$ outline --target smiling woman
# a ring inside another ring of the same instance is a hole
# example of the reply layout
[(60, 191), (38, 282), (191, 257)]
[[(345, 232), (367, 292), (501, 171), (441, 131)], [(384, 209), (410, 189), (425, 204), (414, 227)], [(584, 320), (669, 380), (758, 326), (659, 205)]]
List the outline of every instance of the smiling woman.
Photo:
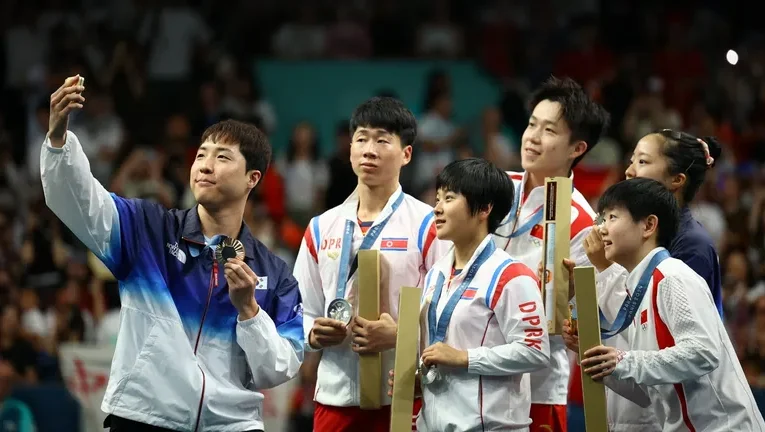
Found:
[(420, 316), (421, 340), (419, 375), (424, 406), (417, 421), (417, 429), (431, 431), (480, 429), (484, 423), (502, 430), (528, 429), (531, 395), (523, 374), (545, 367), (549, 363), (550, 347), (547, 330), (540, 325), (543, 306), (535, 273), (523, 263), (514, 260), (503, 250), (496, 247), (490, 234), (510, 210), (514, 198), (513, 181), (501, 170), (484, 159), (467, 159), (449, 163), (437, 177), (437, 202), (434, 211), (437, 237), (442, 240), (451, 240), (455, 246), (426, 275)]

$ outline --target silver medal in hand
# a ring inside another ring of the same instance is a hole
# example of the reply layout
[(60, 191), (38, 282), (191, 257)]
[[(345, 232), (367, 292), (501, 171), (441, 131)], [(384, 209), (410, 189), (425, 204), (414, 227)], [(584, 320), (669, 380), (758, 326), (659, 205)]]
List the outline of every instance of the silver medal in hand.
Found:
[(327, 311), (327, 317), (333, 319), (340, 321), (347, 325), (350, 323), (352, 316), (352, 306), (346, 299), (339, 298), (332, 301), (329, 305)]
[(431, 384), (437, 380), (439, 376), (436, 366), (431, 366), (429, 367), (422, 362), (420, 362), (419, 371), (420, 379), (421, 383), (426, 385)]

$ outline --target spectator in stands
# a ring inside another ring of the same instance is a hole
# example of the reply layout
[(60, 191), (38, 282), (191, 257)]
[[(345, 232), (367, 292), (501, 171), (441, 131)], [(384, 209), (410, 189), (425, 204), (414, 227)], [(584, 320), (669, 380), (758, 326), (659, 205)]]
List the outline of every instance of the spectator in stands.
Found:
[(625, 115), (622, 132), (626, 142), (636, 142), (649, 133), (662, 129), (678, 129), (682, 127), (682, 119), (677, 111), (665, 105), (663, 95), (664, 84), (659, 78), (650, 78), (642, 90), (632, 101)]
[(417, 157), (414, 161), (415, 172), (414, 177), (414, 185), (415, 193), (418, 193), (435, 181), (435, 176), (448, 164), (455, 159), (455, 151), (463, 135), (462, 130), (452, 121), (453, 105), (451, 94), (444, 91), (434, 96), (428, 110), (418, 124), (418, 141), (420, 145), (417, 152)]
[(13, 304), (6, 304), (1, 308), (0, 321), (0, 356), (13, 367), (15, 376), (19, 378), (20, 382), (32, 384), (37, 382), (38, 376), (36, 368), (37, 362), (37, 354), (33, 346), (21, 333), (19, 308)]
[(288, 59), (307, 59), (319, 57), (325, 52), (326, 32), (324, 25), (319, 21), (316, 6), (309, 2), (301, 5), (298, 11), (298, 16), (296, 20), (287, 22), (281, 26), (274, 36), (272, 42), (272, 47), (274, 54), (278, 57)]
[(514, 169), (519, 169), (520, 165), (520, 143), (511, 141), (508, 135), (502, 129), (502, 125), (501, 112), (495, 107), (488, 107), (483, 112), (479, 134), (479, 145), (477, 149), (481, 152), (483, 157), (492, 162), (500, 168), (506, 171)]
[(332, 208), (338, 206), (343, 203), (348, 196), (353, 192), (357, 184), (356, 177), (351, 164), (350, 159), (351, 138), (348, 121), (342, 121), (337, 125), (335, 135), (336, 145), (336, 149), (328, 164), (328, 183), (325, 198), (324, 208)]
[(41, 200), (36, 200), (30, 207), (30, 211), (26, 218), (26, 228), (20, 253), (21, 259), (25, 266), (25, 281), (28, 286), (41, 290), (41, 294), (45, 297), (43, 303), (49, 302), (51, 289), (57, 286), (62, 282), (59, 270), (64, 266), (66, 256), (59, 222), (44, 206)]
[(438, 57), (447, 58), (458, 57), (462, 55), (464, 51), (464, 36), (461, 28), (452, 20), (449, 2), (445, 0), (437, 0), (430, 3), (431, 9), (430, 16), (419, 28), (417, 40), (417, 53), (424, 57)]
[(168, 208), (172, 207), (175, 201), (175, 194), (170, 183), (163, 177), (163, 172), (165, 157), (154, 149), (147, 147), (142, 147), (134, 150), (116, 172), (111, 184), (111, 189), (114, 193), (122, 195), (128, 198), (138, 198), (153, 199)]
[(276, 163), (277, 168), (285, 182), (287, 210), (291, 219), (300, 226), (306, 226), (312, 217), (320, 211), (323, 204), (328, 178), (326, 163), (320, 158), (320, 149), (315, 129), (308, 123), (304, 122), (297, 125), (294, 130), (285, 154)]
[(29, 407), (21, 401), (10, 397), (11, 390), (16, 379), (14, 368), (9, 361), (0, 356), (0, 427), (3, 431), (24, 432), (35, 432), (36, 428), (33, 416)]
[(328, 28), (327, 32), (326, 49), (326, 53), (328, 57), (336, 59), (355, 59), (368, 57), (372, 49), (372, 43), (368, 29), (364, 22), (358, 19), (359, 13), (346, 6), (340, 6), (336, 11), (336, 22)]

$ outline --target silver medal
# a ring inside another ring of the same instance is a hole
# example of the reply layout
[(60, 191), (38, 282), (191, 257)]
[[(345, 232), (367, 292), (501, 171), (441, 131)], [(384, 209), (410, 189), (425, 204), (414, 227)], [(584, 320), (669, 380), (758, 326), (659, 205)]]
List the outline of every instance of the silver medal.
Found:
[(352, 315), (352, 306), (346, 299), (339, 298), (332, 301), (329, 305), (327, 311), (327, 317), (340, 321), (347, 325), (351, 321)]
[(605, 216), (603, 213), (599, 213), (596, 217), (594, 221), (593, 225), (598, 228), (602, 228), (605, 222)]
[(419, 369), (420, 379), (421, 383), (427, 385), (431, 384), (437, 380), (439, 375), (436, 366), (432, 366), (428, 367), (424, 363), (420, 363)]

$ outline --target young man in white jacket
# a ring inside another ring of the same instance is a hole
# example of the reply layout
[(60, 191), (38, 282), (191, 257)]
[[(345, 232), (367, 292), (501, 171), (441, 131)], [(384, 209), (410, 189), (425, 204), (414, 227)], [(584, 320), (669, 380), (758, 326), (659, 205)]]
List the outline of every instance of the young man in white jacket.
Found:
[[(393, 367), (397, 329), (399, 291), (402, 286), (423, 286), (425, 274), (448, 249), (448, 244), (437, 239), (431, 207), (404, 193), (399, 183), (400, 169), (410, 161), (417, 125), (413, 114), (397, 99), (377, 96), (361, 104), (353, 113), (350, 126), (352, 137), (350, 156), (353, 168), (358, 178), (358, 186), (345, 203), (313, 218), (307, 229), (295, 264), (294, 275), (299, 283), (304, 302), (306, 350), (321, 350), (322, 354), (318, 369), (315, 399), (314, 428), (316, 432), (388, 431), (390, 419), (390, 399), (383, 389), (383, 408), (376, 410), (361, 410), (359, 391), (359, 353), (382, 352), (383, 371)], [(370, 321), (357, 317), (350, 321), (357, 309), (357, 287), (358, 275), (356, 257), (359, 249), (378, 249), (381, 253), (381, 315), (379, 319)]]
[(624, 322), (629, 326), (624, 331), (630, 348), (626, 350), (600, 345), (585, 352), (581, 363), (582, 371), (596, 380), (603, 380), (608, 387), (643, 407), (652, 407), (664, 431), (765, 432), (765, 424), (714, 303), (706, 281), (682, 261), (671, 258), (667, 249), (677, 233), (679, 217), (678, 205), (672, 193), (658, 181), (646, 178), (634, 178), (616, 184), (609, 188), (600, 199), (598, 209), (605, 221), (599, 228), (605, 247), (606, 258), (624, 267), (629, 273), (626, 283), (627, 297), (615, 295), (605, 297), (614, 301), (600, 302), (602, 315), (609, 323)]
[[(609, 114), (590, 98), (582, 87), (571, 79), (551, 78), (536, 90), (530, 101), (531, 113), (527, 127), (523, 134), (521, 154), (524, 173), (508, 173), (514, 184), (514, 203), (510, 211), (494, 233), (495, 244), (534, 270), (538, 269), (543, 252), (543, 231), (541, 223), (544, 200), (544, 182), (546, 177), (573, 177), (572, 170), (585, 155), (598, 143), (609, 121)], [(561, 336), (550, 336), (551, 366), (531, 373), (531, 404), (532, 432), (565, 432), (567, 428), (567, 397), (571, 365)], [(582, 243), (591, 230), (595, 214), (586, 199), (578, 190), (573, 189), (571, 206), (571, 260), (578, 265), (590, 265)]]

